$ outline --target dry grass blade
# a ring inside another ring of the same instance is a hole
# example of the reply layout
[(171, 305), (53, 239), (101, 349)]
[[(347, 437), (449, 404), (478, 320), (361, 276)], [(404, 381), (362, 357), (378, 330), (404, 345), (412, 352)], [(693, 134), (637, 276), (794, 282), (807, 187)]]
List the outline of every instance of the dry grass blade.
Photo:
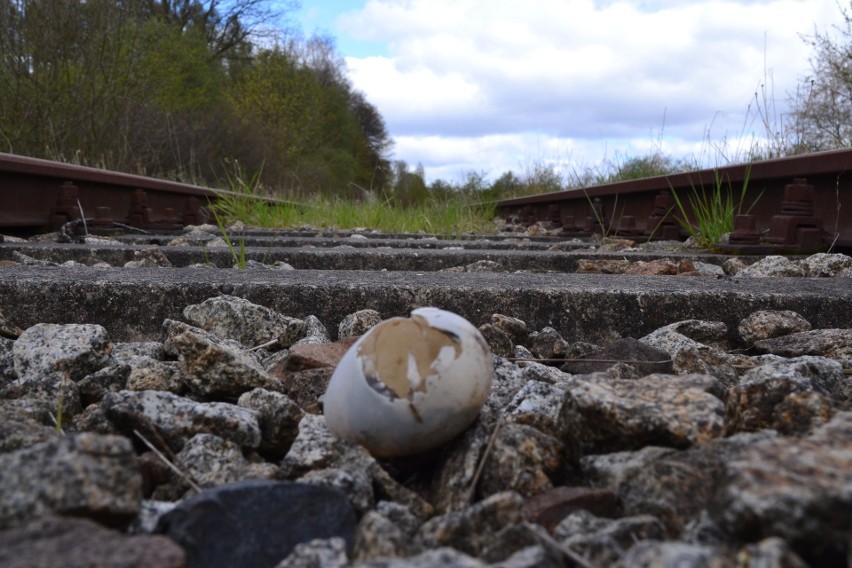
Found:
[(583, 568), (594, 568), (596, 567), (573, 551), (560, 543), (543, 530), (536, 530), (537, 526), (525, 521), (527, 528), (534, 532), (549, 546), (558, 550), (571, 562), (576, 566)]
[(665, 364), (672, 363), (671, 359), (659, 361), (621, 360), (623, 359), (597, 359), (575, 358), (558, 359), (536, 358), (508, 358), (507, 361), (518, 362), (537, 362), (544, 363), (557, 362), (561, 363), (576, 362), (603, 363), (609, 363), (640, 364), (646, 365), (651, 364), (657, 364), (661, 365)]
[(250, 352), (258, 350), (275, 345), (279, 341), (278, 338), (272, 340), (259, 345), (253, 347), (246, 350), (248, 352)]
[(497, 435), (502, 424), (502, 415), (498, 417), (481, 458), (473, 477), (468, 493), (468, 497), (467, 501), (471, 502), (473, 498), (485, 464), (493, 448)]
[(190, 486), (194, 490), (198, 493), (202, 491), (201, 487), (194, 481), (190, 475), (180, 469), (171, 461), (136, 429), (132, 432), (173, 471), (186, 481)]

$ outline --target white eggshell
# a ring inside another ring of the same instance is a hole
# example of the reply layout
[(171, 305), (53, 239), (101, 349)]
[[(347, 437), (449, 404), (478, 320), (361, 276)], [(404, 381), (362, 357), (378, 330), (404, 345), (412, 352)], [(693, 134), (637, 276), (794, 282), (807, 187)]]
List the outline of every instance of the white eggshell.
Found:
[(469, 322), (456, 314), (435, 308), (421, 308), (413, 311), (410, 318), (394, 318), (381, 322), (359, 339), (344, 355), (332, 376), (323, 400), (325, 418), (330, 431), (337, 436), (360, 444), (377, 457), (403, 456), (419, 453), (442, 445), (463, 431), (477, 416), (489, 394), (493, 375), (493, 365), (489, 347), (479, 331)]

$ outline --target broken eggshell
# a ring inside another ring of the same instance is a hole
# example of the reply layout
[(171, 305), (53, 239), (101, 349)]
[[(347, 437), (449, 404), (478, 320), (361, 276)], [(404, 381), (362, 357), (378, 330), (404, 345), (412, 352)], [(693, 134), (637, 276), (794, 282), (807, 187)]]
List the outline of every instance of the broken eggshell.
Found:
[(412, 310), (410, 318), (392, 318), (379, 323), (354, 343), (341, 360), (331, 378), (323, 400), (326, 423), (334, 435), (360, 444), (376, 457), (392, 457), (416, 454), (442, 445), (453, 438), (473, 422), (487, 399), (492, 383), (493, 365), (489, 347), (480, 332), (469, 322), (457, 314), (431, 307)]

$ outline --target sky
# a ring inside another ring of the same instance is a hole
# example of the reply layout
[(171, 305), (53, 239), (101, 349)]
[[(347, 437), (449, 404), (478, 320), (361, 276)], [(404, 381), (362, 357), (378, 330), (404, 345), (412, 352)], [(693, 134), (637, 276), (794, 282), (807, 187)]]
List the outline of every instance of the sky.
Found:
[(712, 166), (742, 159), (751, 141), (766, 135), (761, 116), (774, 126), (780, 125), (800, 82), (810, 71), (811, 46), (805, 40), (816, 32), (833, 34), (844, 19), (837, 0), (388, 0), (303, 1), (296, 18), (306, 36), (319, 32), (334, 38), (355, 89), (362, 91), (383, 117), (394, 143), (392, 159), (423, 165), (427, 180), (459, 181), (472, 171), (492, 180), (509, 170), (521, 176), (537, 167), (552, 168), (567, 177), (584, 170), (596, 170), (655, 152)]

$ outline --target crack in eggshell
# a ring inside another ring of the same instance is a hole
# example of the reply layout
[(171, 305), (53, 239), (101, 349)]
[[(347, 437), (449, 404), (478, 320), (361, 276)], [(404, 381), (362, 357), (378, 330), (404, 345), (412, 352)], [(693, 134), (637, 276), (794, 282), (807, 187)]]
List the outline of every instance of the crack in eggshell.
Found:
[[(416, 315), (411, 318), (393, 318), (379, 324), (364, 339), (358, 349), (358, 357), (361, 361), (364, 375), (377, 379), (396, 397), (405, 398), (415, 392), (427, 392), (427, 379), (440, 373), (435, 364), (447, 364), (441, 359), (446, 356), (446, 348), (451, 347), (454, 359), (458, 358), (462, 350), (459, 338), (455, 334), (431, 326), (425, 318)], [(371, 384), (376, 391), (383, 392), (377, 385)]]
[(413, 403), (409, 402), (409, 408), (414, 418), (418, 423), (422, 423), (423, 419), (419, 412), (417, 408)]

